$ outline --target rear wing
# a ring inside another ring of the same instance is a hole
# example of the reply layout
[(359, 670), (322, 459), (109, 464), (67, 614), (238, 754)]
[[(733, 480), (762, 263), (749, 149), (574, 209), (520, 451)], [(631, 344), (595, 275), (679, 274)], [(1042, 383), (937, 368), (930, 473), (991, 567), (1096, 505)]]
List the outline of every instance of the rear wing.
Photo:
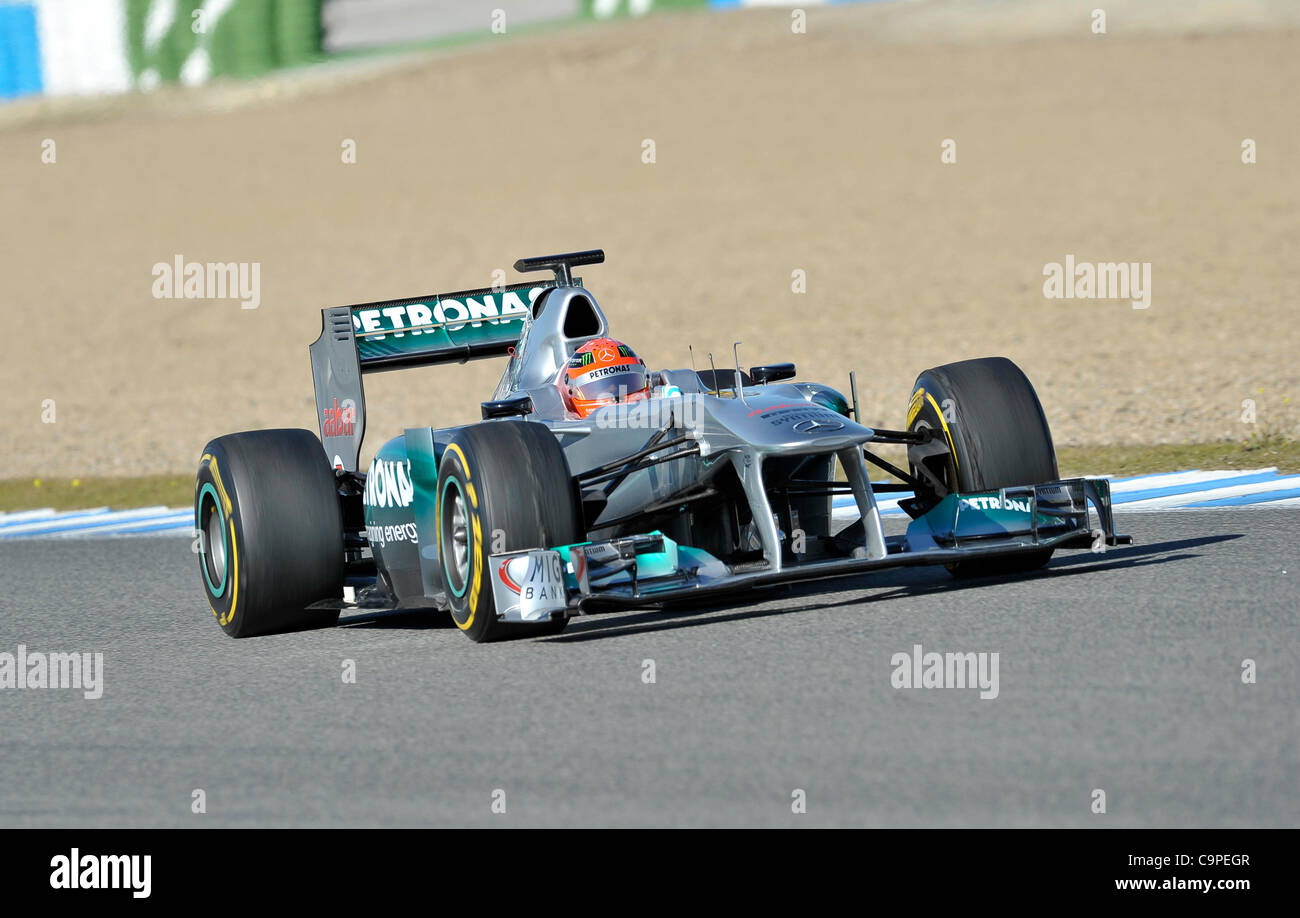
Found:
[(549, 289), (582, 284), (570, 271), (575, 266), (603, 263), (603, 250), (591, 250), (521, 259), (513, 267), (521, 273), (549, 270), (555, 275), (551, 280), (322, 309), (323, 333), (309, 346), (322, 443), (334, 469), (356, 472), (365, 424), (364, 373), (509, 355), (518, 343), (539, 298)]
[(536, 301), (555, 281), (525, 283), (322, 309), (322, 335), (309, 347), (323, 447), (335, 468), (355, 472), (365, 427), (365, 405), (362, 375), (366, 373), (508, 355), (518, 342)]

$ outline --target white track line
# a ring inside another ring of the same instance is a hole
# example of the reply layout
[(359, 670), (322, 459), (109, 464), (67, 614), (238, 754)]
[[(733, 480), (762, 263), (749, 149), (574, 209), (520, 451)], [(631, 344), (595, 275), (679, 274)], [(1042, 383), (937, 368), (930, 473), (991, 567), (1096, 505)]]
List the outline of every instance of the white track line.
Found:
[(54, 516), (55, 512), (52, 508), (39, 509), (9, 513), (0, 513), (0, 523), (19, 522), (40, 518)]
[(146, 518), (156, 521), (160, 518), (170, 515), (191, 514), (193, 511), (168, 508), (162, 505), (153, 507), (103, 513), (91, 515), (82, 520), (73, 518), (73, 514), (63, 514), (0, 528), (0, 538), (19, 534), (28, 535), (50, 533), (54, 530), (61, 530), (70, 525), (76, 527), (70, 531), (83, 532), (103, 531), (107, 528), (123, 525)]
[[(1173, 487), (1223, 479), (1278, 472), (1275, 467), (1257, 469), (1246, 470), (1190, 471), (1149, 475), (1121, 481), (1112, 480), (1111, 487), (1112, 493), (1117, 494), (1163, 487)], [(1085, 476), (1089, 477), (1110, 477), (1108, 476)]]
[[(1271, 481), (1216, 488), (1209, 488), (1190, 493), (1166, 496), (1134, 501), (1117, 506), (1117, 510), (1133, 511), (1171, 509), (1189, 504), (1225, 498), (1266, 493), (1273, 491), (1289, 491), (1300, 487), (1300, 475), (1277, 478)], [(1286, 503), (1286, 499), (1275, 502), (1262, 502), (1253, 506), (1267, 506), (1282, 505)]]
[[(99, 537), (147, 530), (149, 534), (170, 535), (189, 534), (193, 528), (192, 509), (158, 506), (117, 511), (101, 507), (61, 513), (45, 508), (0, 514), (0, 542), (9, 537)], [(1204, 486), (1184, 493), (1116, 503), (1115, 512), (1144, 512), (1168, 510), (1206, 501), (1300, 488), (1300, 475), (1279, 475), (1274, 467), (1246, 470), (1188, 470), (1171, 473), (1158, 473), (1111, 480), (1111, 492), (1117, 497), (1142, 491), (1199, 484)], [(851, 498), (841, 496), (833, 502), (832, 517), (837, 520), (856, 517), (857, 509)], [(902, 515), (897, 502), (912, 495), (897, 494), (877, 500), (881, 511), (886, 516)], [(1246, 506), (1300, 508), (1300, 498), (1290, 497)], [(1215, 487), (1216, 481), (1269, 474), (1277, 477), (1243, 484)], [(1230, 507), (1202, 509), (1239, 509)]]

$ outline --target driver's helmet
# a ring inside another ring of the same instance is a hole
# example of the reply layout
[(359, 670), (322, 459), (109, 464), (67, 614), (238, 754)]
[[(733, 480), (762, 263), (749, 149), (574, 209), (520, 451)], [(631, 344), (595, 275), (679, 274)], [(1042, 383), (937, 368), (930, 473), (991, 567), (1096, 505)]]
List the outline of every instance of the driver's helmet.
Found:
[(586, 417), (596, 409), (618, 403), (636, 401), (648, 397), (650, 389), (649, 374), (645, 364), (626, 344), (611, 338), (591, 339), (577, 349), (560, 375), (559, 387), (570, 409), (581, 417)]

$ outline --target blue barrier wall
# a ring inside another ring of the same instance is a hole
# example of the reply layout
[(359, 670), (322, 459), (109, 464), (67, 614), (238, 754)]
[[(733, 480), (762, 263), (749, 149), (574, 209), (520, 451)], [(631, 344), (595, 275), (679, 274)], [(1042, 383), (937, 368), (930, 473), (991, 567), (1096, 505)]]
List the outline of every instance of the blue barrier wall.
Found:
[(0, 99), (17, 97), (42, 92), (41, 60), (35, 7), (25, 3), (0, 3)]

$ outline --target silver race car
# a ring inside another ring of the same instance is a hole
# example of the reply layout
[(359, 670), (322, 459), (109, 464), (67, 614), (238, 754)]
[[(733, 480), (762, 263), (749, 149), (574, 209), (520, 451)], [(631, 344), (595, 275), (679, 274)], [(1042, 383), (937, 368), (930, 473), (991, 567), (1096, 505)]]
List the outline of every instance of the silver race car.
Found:
[[(1058, 548), (1098, 550), (1128, 540), (1114, 531), (1108, 483), (1103, 479), (1059, 479), (1050, 430), (1035, 392), (1024, 374), (1005, 357), (969, 360), (929, 369), (919, 375), (901, 428), (889, 429), (863, 423), (852, 373), (847, 395), (825, 384), (797, 381), (793, 363), (768, 363), (741, 369), (735, 347), (730, 367), (652, 369), (611, 333), (606, 315), (572, 269), (605, 260), (598, 250), (519, 260), (519, 273), (551, 272), (545, 281), (324, 309), (322, 335), (309, 347), (322, 435), (287, 428), (218, 436), (203, 450), (194, 497), (202, 583), (220, 627), (235, 637), (333, 625), (344, 610), (441, 609), (474, 641), (557, 633), (573, 615), (664, 603), (909, 565), (944, 565), (957, 576), (1001, 574), (1041, 567)], [(504, 373), (475, 424), (412, 427), (383, 444), (364, 473), (358, 465), (366, 418), (363, 377), (370, 372), (505, 357)], [(886, 536), (878, 501), (891, 496), (909, 517), (904, 531)], [(906, 446), (907, 468), (896, 467), (872, 451), (880, 443)], [(890, 474), (889, 483), (872, 482), (868, 465)]]

